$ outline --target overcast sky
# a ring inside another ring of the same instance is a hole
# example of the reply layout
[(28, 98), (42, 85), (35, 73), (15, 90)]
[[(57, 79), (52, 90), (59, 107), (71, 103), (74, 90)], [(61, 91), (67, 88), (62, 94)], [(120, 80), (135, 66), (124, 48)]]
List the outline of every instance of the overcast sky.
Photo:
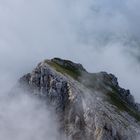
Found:
[(119, 78), (119, 82), (123, 87), (131, 89), (133, 95), (140, 101), (139, 89), (140, 77), (140, 66), (137, 60), (139, 56), (140, 24), (140, 12), (138, 12), (140, 8), (140, 0), (119, 0), (115, 1), (109, 0), (47, 0), (0, 0), (0, 69), (1, 75), (0, 86), (3, 87), (3, 85), (8, 84), (12, 86), (17, 79), (25, 73), (30, 72), (35, 67), (37, 63), (46, 58), (59, 57), (72, 60), (83, 64), (90, 72), (105, 71), (113, 73)]

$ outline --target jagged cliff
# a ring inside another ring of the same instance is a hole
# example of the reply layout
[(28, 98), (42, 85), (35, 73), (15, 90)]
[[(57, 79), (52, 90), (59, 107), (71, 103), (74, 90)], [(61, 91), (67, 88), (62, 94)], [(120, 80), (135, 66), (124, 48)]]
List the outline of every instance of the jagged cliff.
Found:
[(137, 140), (140, 133), (140, 123), (139, 125), (140, 117), (140, 109), (139, 104), (135, 103), (134, 99), (129, 90), (125, 90), (119, 86), (117, 79), (114, 75), (105, 72), (95, 73), (89, 73), (85, 70), (81, 64), (77, 64), (67, 60), (63, 60), (58, 58), (55, 58), (51, 60), (46, 60), (38, 64), (38, 66), (30, 73), (22, 77), (19, 81), (19, 87), (38, 97), (43, 100), (45, 100), (47, 104), (54, 107), (58, 117), (58, 121), (60, 125), (60, 132), (66, 134), (67, 138), (73, 140)]

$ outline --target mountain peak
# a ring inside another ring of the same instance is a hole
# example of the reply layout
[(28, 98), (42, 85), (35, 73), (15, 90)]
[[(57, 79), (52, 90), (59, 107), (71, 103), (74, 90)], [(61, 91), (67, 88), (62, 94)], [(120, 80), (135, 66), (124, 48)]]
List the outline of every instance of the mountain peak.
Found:
[(135, 102), (133, 97), (130, 93), (130, 91), (120, 87), (117, 78), (113, 74), (109, 74), (106, 72), (92, 73), (88, 73), (82, 65), (73, 62), (68, 60), (64, 60), (59, 58), (55, 58), (50, 60), (46, 60), (42, 62), (30, 73), (22, 77), (19, 82), (21, 88), (23, 87), (27, 89), (31, 94), (36, 96), (46, 101), (49, 105), (54, 107), (56, 111), (56, 115), (58, 115), (60, 127), (66, 135), (68, 137), (72, 140), (93, 140), (91, 139), (100, 140), (135, 140), (140, 133), (140, 123), (139, 125), (140, 118), (139, 105)]

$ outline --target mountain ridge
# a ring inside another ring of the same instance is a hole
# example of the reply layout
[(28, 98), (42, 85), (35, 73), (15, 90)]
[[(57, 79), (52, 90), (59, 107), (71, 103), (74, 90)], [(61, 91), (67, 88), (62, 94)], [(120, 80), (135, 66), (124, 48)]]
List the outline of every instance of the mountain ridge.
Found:
[(21, 88), (26, 88), (30, 93), (39, 97), (46, 100), (50, 105), (54, 107), (59, 117), (60, 129), (72, 140), (79, 140), (77, 139), (89, 140), (135, 140), (138, 134), (140, 134), (139, 130), (140, 126), (139, 122), (140, 118), (139, 108), (139, 104), (135, 103), (135, 101), (129, 90), (125, 90), (119, 86), (117, 78), (113, 74), (109, 74), (105, 72), (95, 73), (89, 73), (85, 70), (81, 64), (78, 64), (68, 60), (64, 60), (59, 58), (55, 58), (50, 60), (45, 60), (39, 64), (32, 72), (24, 76), (19, 80), (19, 84)]

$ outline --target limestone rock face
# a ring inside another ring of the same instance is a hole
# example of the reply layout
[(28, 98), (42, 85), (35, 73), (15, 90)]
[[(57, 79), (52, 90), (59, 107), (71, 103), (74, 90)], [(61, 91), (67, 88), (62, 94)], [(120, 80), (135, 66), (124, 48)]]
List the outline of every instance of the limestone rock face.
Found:
[(136, 140), (140, 133), (140, 126), (139, 121), (140, 117), (138, 104), (135, 103), (134, 99), (129, 90), (126, 90), (120, 87), (119, 86), (117, 79), (114, 75), (103, 72), (93, 74), (89, 73), (85, 70), (81, 64), (77, 64), (67, 60), (64, 60), (57, 58), (50, 60), (46, 60), (42, 62), (30, 73), (24, 76), (19, 80), (20, 88), (26, 88), (31, 94), (36, 96), (43, 100), (45, 100), (47, 104), (54, 107), (55, 110), (58, 117), (58, 121), (60, 125), (60, 131), (66, 134), (67, 139), (76, 140)]

